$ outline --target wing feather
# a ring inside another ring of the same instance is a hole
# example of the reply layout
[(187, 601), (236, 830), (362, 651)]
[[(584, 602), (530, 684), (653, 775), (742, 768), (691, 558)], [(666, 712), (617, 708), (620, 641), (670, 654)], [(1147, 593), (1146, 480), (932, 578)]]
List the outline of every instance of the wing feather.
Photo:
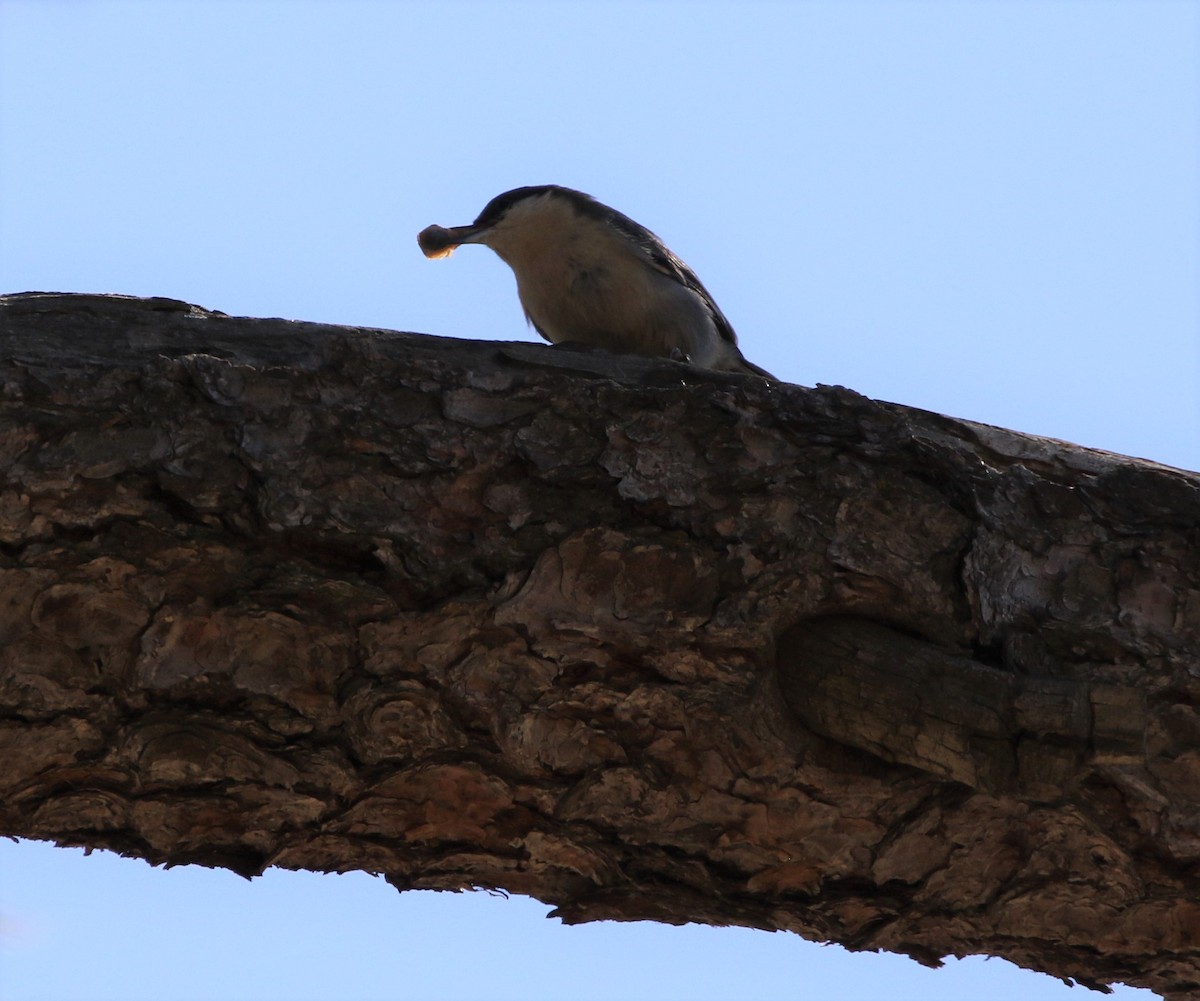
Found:
[(545, 186), (554, 189), (571, 199), (577, 210), (591, 218), (607, 223), (636, 245), (640, 249), (647, 264), (662, 274), (696, 293), (710, 312), (719, 336), (736, 347), (737, 338), (732, 326), (708, 291), (691, 268), (669, 249), (657, 235), (621, 212), (603, 205), (591, 196), (571, 189), (557, 186)]

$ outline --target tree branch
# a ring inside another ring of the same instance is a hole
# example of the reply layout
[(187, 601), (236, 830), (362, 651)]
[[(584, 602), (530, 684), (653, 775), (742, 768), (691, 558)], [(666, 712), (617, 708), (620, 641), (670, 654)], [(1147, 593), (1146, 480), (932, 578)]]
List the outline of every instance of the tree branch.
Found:
[(382, 873), (399, 888), (499, 887), (554, 903), (565, 921), (645, 918), (783, 929), (857, 949), (888, 949), (934, 964), (941, 956), (986, 953), (1096, 987), (1119, 980), (1181, 998), (1200, 988), (1200, 684), (1195, 663), (1200, 622), (1200, 479), (1181, 471), (865, 399), (841, 388), (809, 390), (632, 357), (225, 316), (168, 300), (33, 294), (0, 299), (0, 380), (0, 832), (257, 874), (267, 866)]

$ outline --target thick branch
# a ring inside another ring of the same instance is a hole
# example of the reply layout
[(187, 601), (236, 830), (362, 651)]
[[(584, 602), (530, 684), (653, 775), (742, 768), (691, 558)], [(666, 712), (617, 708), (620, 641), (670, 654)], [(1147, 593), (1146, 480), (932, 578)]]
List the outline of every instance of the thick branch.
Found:
[(778, 928), (856, 948), (901, 951), (922, 960), (984, 952), (1096, 986), (1117, 979), (1183, 998), (1200, 985), (1200, 753), (1196, 653), (1200, 628), (1200, 480), (1177, 470), (867, 400), (841, 389), (808, 390), (636, 358), (224, 316), (166, 300), (28, 295), (1, 300), (0, 355), (0, 833), (115, 849), (154, 861), (197, 862), (254, 874), (267, 866), (383, 872), (397, 887), (500, 887), (555, 903), (564, 919), (645, 918)]

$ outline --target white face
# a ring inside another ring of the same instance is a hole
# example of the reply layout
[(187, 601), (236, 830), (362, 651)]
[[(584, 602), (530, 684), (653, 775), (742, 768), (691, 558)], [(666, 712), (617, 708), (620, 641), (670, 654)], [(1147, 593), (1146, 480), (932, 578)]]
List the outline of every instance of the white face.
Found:
[(547, 192), (523, 200), (510, 207), (498, 221), (480, 230), (473, 224), (446, 228), (436, 224), (427, 227), (418, 234), (418, 243), (425, 256), (431, 258), (446, 258), (461, 244), (480, 244), (490, 247), (504, 260), (515, 267), (515, 262), (530, 259), (548, 245), (561, 247), (562, 241), (573, 236), (581, 224), (585, 225), (591, 221), (579, 219), (568, 201)]
[(462, 242), (476, 242), (490, 247), (504, 260), (515, 268), (528, 264), (547, 254), (560, 254), (590, 228), (600, 228), (595, 221), (579, 216), (569, 202), (550, 193), (545, 193), (521, 201), (509, 208), (499, 221), (477, 235)]

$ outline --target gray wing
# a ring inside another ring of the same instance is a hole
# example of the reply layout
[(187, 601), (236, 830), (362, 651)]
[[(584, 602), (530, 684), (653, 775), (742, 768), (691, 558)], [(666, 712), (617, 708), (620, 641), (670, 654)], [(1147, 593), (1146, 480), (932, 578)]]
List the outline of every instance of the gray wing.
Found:
[(576, 207), (582, 212), (596, 219), (604, 221), (613, 226), (641, 249), (647, 264), (666, 276), (696, 293), (710, 312), (719, 336), (736, 347), (737, 339), (732, 326), (715, 302), (713, 298), (691, 268), (665, 246), (661, 239), (651, 231), (617, 210), (601, 205), (589, 196), (571, 191), (571, 195), (576, 196)]

